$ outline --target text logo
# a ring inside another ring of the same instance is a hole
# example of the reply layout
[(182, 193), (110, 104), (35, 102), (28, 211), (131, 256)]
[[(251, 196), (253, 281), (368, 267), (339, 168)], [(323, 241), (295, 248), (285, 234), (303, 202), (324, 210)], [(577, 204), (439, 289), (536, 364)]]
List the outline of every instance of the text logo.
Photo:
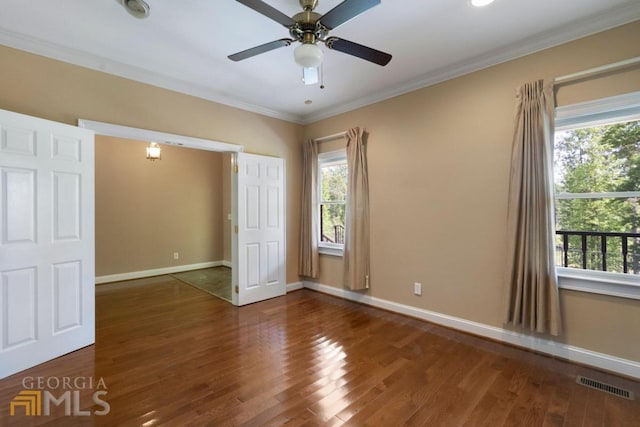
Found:
[(24, 414), (27, 416), (41, 416), (41, 391), (23, 390), (11, 401), (10, 406), (10, 415), (14, 417), (16, 407), (24, 407)]
[[(107, 394), (106, 385), (103, 378), (99, 378), (96, 383), (92, 377), (25, 377), (22, 382), (25, 389), (19, 392), (10, 403), (10, 416), (22, 413), (26, 416), (49, 416), (53, 408), (60, 407), (64, 409), (65, 416), (87, 416), (96, 415), (100, 416), (107, 415), (110, 411), (110, 405), (105, 399)], [(86, 405), (87, 392), (84, 392), (85, 398), (80, 394), (84, 390), (89, 391), (94, 410), (82, 410)]]

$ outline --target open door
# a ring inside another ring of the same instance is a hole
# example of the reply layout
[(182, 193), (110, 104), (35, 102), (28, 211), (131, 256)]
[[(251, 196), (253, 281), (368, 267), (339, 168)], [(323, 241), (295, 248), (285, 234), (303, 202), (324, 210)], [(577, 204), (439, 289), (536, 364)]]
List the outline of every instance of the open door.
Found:
[(244, 305), (286, 294), (285, 235), (285, 213), (284, 202), (285, 196), (284, 159), (243, 153), (236, 153), (235, 160), (233, 181), (236, 189), (233, 204), (235, 231), (232, 247), (234, 255), (233, 281), (234, 285), (233, 304)]
[(95, 335), (94, 288), (95, 283), (94, 250), (94, 135), (92, 131), (6, 111), (0, 109), (0, 379), (93, 343)]

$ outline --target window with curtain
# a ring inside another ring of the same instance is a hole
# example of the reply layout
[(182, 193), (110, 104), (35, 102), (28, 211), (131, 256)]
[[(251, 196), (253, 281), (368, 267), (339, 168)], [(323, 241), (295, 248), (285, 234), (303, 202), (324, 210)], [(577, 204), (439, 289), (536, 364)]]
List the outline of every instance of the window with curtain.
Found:
[(556, 126), (554, 150), (554, 177), (556, 205), (556, 236), (555, 253), (560, 279), (560, 287), (636, 298), (640, 298), (640, 92), (563, 107), (556, 108)]
[(318, 155), (318, 223), (319, 227), (318, 232), (319, 252), (334, 255), (342, 255), (344, 245), (345, 219), (345, 207), (347, 188), (347, 167), (346, 150), (342, 149)]

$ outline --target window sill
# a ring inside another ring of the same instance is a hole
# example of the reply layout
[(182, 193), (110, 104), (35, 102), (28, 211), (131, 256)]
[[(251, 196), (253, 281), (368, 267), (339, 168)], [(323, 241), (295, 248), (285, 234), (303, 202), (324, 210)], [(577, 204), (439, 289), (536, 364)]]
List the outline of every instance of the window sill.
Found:
[(340, 257), (344, 256), (343, 255), (343, 249), (341, 248), (337, 248), (321, 246), (318, 249), (319, 254)]
[(640, 300), (640, 278), (636, 276), (631, 276), (623, 274), (592, 271), (571, 268), (557, 267), (559, 284), (559, 288), (599, 294)]

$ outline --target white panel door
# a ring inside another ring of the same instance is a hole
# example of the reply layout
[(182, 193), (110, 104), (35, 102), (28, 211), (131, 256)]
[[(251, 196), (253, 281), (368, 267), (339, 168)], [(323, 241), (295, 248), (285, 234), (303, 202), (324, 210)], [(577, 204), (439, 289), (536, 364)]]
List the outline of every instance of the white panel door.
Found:
[(237, 170), (236, 177), (237, 198), (235, 202), (237, 207), (237, 237), (236, 254), (237, 266), (234, 270), (237, 287), (237, 295), (234, 295), (234, 304), (243, 305), (287, 294), (286, 293), (285, 237), (285, 222), (284, 199), (285, 184), (283, 159), (243, 153), (238, 153), (236, 159)]
[(0, 379), (93, 343), (95, 335), (94, 294), (95, 279), (94, 254), (94, 135), (92, 131), (6, 111), (0, 109)]

